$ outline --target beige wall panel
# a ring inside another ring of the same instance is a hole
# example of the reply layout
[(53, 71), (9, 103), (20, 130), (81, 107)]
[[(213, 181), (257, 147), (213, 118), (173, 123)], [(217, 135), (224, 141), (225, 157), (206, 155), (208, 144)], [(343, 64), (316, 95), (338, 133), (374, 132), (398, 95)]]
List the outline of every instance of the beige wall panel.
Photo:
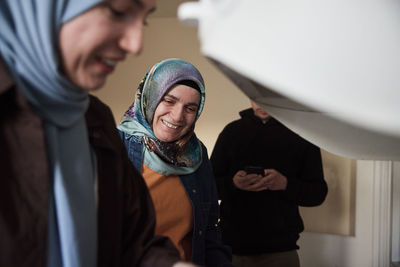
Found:
[(356, 160), (341, 157), (322, 150), (323, 166), (325, 179), (328, 184), (328, 194), (326, 200), (321, 206), (315, 207), (301, 207), (300, 210), (305, 226), (305, 231), (335, 234), (342, 235), (353, 236), (355, 232), (355, 219), (356, 177)]

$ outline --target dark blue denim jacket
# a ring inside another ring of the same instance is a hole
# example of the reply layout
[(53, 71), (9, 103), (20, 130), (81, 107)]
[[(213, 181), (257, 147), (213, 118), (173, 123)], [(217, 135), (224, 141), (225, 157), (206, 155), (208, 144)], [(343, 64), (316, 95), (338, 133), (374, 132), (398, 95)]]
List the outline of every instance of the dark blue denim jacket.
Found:
[[(192, 250), (192, 260), (194, 264), (209, 266), (233, 266), (231, 263), (231, 249), (222, 244), (220, 230), (218, 223), (219, 213), (218, 199), (215, 181), (212, 171), (206, 148), (202, 144), (203, 158), (202, 163), (198, 170), (194, 173), (186, 175), (181, 175), (180, 179), (191, 201), (193, 209), (194, 219)], [(141, 173), (142, 169), (143, 155), (143, 145), (141, 142), (141, 138), (136, 136), (127, 134), (121, 131), (119, 131), (121, 137), (127, 149), (129, 157), (136, 168)]]

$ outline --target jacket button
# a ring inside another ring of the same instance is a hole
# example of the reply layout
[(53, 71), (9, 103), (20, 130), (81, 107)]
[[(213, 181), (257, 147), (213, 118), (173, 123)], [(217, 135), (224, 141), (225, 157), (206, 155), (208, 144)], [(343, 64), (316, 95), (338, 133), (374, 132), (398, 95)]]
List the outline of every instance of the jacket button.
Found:
[(199, 235), (202, 235), (202, 231), (200, 229), (199, 231)]
[(196, 189), (193, 189), (192, 192), (195, 193), (196, 193)]

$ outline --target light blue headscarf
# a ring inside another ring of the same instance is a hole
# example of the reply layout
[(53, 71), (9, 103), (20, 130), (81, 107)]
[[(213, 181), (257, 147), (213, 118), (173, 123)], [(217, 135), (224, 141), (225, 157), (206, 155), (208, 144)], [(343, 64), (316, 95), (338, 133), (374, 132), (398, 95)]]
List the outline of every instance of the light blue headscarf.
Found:
[(58, 34), (62, 24), (92, 7), (102, 0), (0, 0), (0, 53), (13, 79), (20, 88), (35, 112), (43, 119), (51, 179), (49, 199), (48, 266), (81, 267), (91, 267), (96, 265), (97, 239), (97, 223), (94, 183), (96, 172), (94, 155), (90, 148), (84, 115), (88, 105), (88, 92), (74, 85), (59, 72), (60, 66), (60, 56), (58, 46)]
[(163, 97), (172, 86), (183, 81), (192, 81), (196, 86), (200, 95), (200, 102), (196, 118), (198, 119), (203, 109), (205, 101), (205, 91), (203, 78), (198, 70), (189, 62), (179, 59), (172, 58), (161, 61), (155, 64), (145, 76), (141, 82), (138, 89), (135, 100), (125, 113), (118, 128), (120, 130), (131, 135), (140, 136), (144, 145), (144, 163), (152, 170), (167, 176), (172, 174), (177, 175), (189, 174), (195, 172), (202, 162), (202, 154), (201, 145), (194, 132), (194, 124), (190, 131), (180, 140), (168, 143), (160, 141), (154, 134), (152, 127), (153, 118), (156, 109)]

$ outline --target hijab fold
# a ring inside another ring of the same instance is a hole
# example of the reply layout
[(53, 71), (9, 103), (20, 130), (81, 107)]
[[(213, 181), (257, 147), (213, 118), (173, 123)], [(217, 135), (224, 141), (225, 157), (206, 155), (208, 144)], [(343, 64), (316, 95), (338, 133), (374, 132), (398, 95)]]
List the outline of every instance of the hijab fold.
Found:
[(60, 27), (66, 22), (102, 1), (100, 0), (1, 0), (0, 5), (0, 55), (3, 59), (10, 74), (27, 99), (32, 108), (43, 120), (46, 145), (49, 163), (50, 172), (48, 244), (48, 255), (47, 266), (82, 267), (92, 267), (96, 265), (97, 239), (97, 222), (94, 185), (96, 175), (95, 156), (89, 145), (87, 130), (84, 115), (88, 106), (88, 95), (87, 91), (74, 85), (60, 73), (60, 55), (58, 45)]
[(138, 87), (134, 102), (125, 113), (118, 128), (120, 130), (130, 135), (140, 136), (144, 146), (144, 157), (143, 162), (152, 170), (167, 176), (172, 174), (177, 175), (189, 174), (195, 172), (202, 162), (202, 155), (201, 144), (194, 133), (194, 125), (188, 133), (179, 140), (172, 142), (162, 142), (155, 136), (152, 128), (152, 124), (155, 111), (158, 105), (164, 96), (171, 87), (176, 84), (183, 81), (192, 81), (197, 85), (200, 95), (200, 103), (197, 114), (196, 121), (199, 117), (204, 107), (205, 96), (204, 81), (199, 71), (191, 64), (183, 60), (173, 58), (164, 60), (154, 65), (142, 80)]

